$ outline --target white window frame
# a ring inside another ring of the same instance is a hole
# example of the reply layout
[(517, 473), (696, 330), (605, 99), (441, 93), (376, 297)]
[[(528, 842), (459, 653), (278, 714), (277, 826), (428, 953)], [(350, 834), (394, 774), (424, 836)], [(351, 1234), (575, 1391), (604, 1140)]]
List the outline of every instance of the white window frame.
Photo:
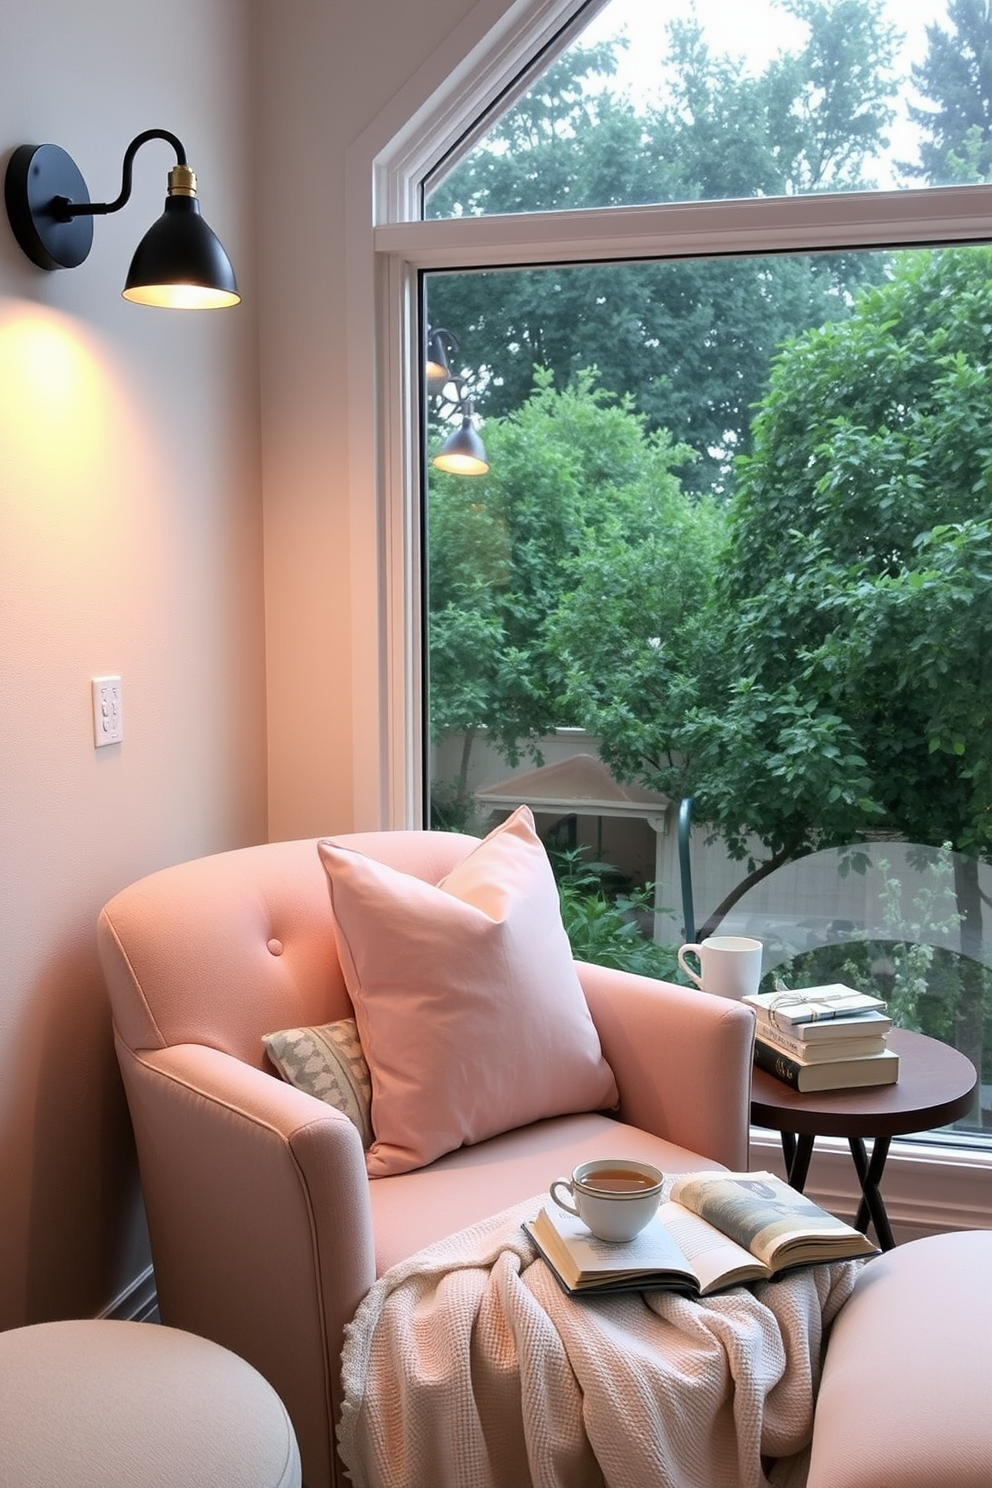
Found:
[[(349, 205), (355, 225), (350, 234), (348, 356), (353, 396), (349, 415), (353, 573), (356, 577), (355, 628), (356, 823), (366, 827), (412, 827), (424, 821), (421, 665), (423, 630), (420, 587), (421, 465), (418, 368), (418, 283), (422, 272), (762, 253), (934, 245), (988, 241), (992, 224), (992, 185), (962, 186), (876, 193), (852, 193), (421, 221), (421, 182), (458, 143), (478, 136), (487, 125), (484, 112), (518, 79), (529, 59), (543, 55), (563, 27), (566, 38), (608, 0), (519, 0), (508, 6), (490, 0), (475, 9), (487, 12), (488, 29), (461, 27), (431, 66), (440, 78), (419, 77), (349, 155)], [(418, 85), (426, 90), (426, 102), (410, 107)], [(394, 118), (405, 106), (411, 110), (400, 124)]]
[[(468, 17), (348, 152), (348, 288), (350, 541), (353, 579), (353, 693), (355, 826), (368, 829), (423, 826), (421, 517), (418, 292), (421, 272), (563, 263), (622, 262), (775, 251), (943, 245), (988, 242), (992, 226), (992, 186), (947, 187), (900, 192), (833, 195), (421, 221), (421, 181), (461, 142), (480, 135), (486, 110), (506, 93), (531, 58), (541, 65), (556, 36), (576, 31), (605, 0), (477, 0)], [(889, 1159), (886, 1188), (901, 1183), (902, 1216), (909, 1225), (945, 1211), (948, 1173), (955, 1174), (952, 1222), (990, 1226), (992, 1153), (896, 1145)], [(769, 1134), (754, 1133), (760, 1150)]]

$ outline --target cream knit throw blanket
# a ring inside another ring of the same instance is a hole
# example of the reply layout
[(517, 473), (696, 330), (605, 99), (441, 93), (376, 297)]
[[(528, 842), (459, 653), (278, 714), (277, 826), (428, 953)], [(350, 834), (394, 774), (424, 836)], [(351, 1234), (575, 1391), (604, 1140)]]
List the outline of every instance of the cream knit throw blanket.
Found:
[(374, 1285), (347, 1331), (343, 1357), (344, 1402), (338, 1435), (341, 1455), (357, 1488), (645, 1488), (753, 1488), (803, 1483), (824, 1331), (850, 1293), (860, 1262), (805, 1268), (773, 1283), (732, 1290), (699, 1303), (657, 1290), (575, 1300), (564, 1294), (520, 1227), (544, 1202), (540, 1196), (446, 1239), (391, 1269)]

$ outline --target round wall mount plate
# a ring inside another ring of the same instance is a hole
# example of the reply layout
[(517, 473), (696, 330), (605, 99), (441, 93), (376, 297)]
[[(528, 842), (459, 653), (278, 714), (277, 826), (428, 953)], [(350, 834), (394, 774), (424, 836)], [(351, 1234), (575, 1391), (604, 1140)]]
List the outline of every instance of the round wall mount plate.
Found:
[(16, 241), (33, 263), (46, 270), (76, 267), (86, 259), (92, 243), (93, 221), (91, 216), (72, 217), (67, 214), (66, 203), (90, 203), (85, 181), (71, 157), (57, 145), (45, 144), (39, 146), (23, 145), (14, 150), (6, 171), (4, 187), (6, 209)]

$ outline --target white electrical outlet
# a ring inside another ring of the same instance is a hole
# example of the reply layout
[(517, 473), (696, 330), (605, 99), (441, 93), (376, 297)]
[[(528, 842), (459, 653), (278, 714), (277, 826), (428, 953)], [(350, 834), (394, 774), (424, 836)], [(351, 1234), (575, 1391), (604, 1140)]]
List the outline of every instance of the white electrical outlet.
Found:
[(120, 742), (123, 738), (121, 677), (117, 675), (92, 678), (93, 725), (95, 748)]

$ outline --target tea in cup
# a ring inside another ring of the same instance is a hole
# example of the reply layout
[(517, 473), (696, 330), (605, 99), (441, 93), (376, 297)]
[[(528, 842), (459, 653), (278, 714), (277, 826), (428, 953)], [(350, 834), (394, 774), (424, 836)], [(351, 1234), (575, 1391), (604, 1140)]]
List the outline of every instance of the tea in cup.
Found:
[[(758, 991), (761, 979), (763, 946), (760, 941), (747, 936), (709, 936), (700, 943), (685, 943), (678, 951), (678, 965), (702, 990), (738, 1000)], [(686, 955), (692, 955), (700, 963), (698, 972), (686, 962)]]
[(556, 1179), (550, 1186), (551, 1197), (566, 1211), (581, 1219), (594, 1236), (604, 1241), (621, 1242), (632, 1240), (651, 1219), (657, 1210), (662, 1192), (663, 1174), (655, 1167), (639, 1160), (605, 1158), (582, 1163), (574, 1169), (570, 1179)]

